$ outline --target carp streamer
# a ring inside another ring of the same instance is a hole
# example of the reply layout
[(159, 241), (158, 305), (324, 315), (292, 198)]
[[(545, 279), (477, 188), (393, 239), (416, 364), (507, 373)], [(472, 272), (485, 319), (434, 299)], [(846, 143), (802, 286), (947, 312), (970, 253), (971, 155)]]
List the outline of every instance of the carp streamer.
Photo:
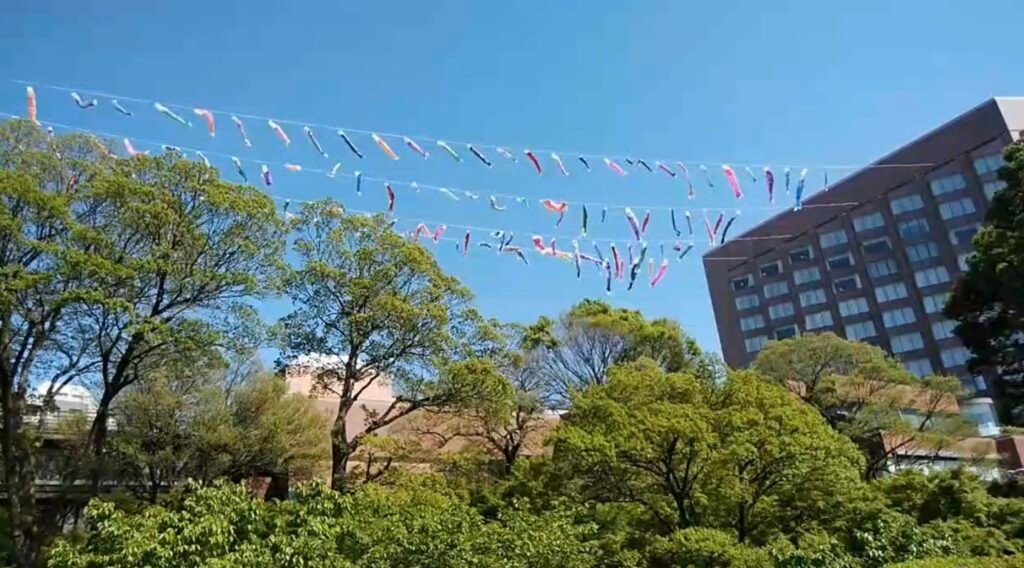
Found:
[(448, 144), (442, 140), (437, 140), (436, 143), (437, 146), (443, 149), (454, 159), (458, 162), (462, 162), (462, 159), (458, 153)]
[(328, 154), (324, 151), (315, 134), (313, 130), (309, 126), (304, 126), (303, 130), (307, 137), (310, 142), (318, 153), (324, 158), (328, 158)]
[(156, 111), (165, 116), (187, 127), (191, 127), (191, 123), (187, 121), (182, 117), (164, 105), (158, 102), (154, 102), (153, 106)]
[(414, 152), (420, 156), (424, 159), (429, 159), (429, 153), (422, 149), (415, 141), (408, 137), (403, 137), (404, 144)]
[(671, 224), (674, 232), (677, 237), (681, 236), (682, 232), (678, 229), (674, 208), (670, 210)]
[(119, 103), (117, 99), (112, 99), (110, 102), (114, 109), (121, 114), (129, 117), (133, 117), (133, 112), (128, 110)]
[(569, 173), (564, 164), (561, 158), (555, 153), (551, 151), (550, 155), (551, 159), (555, 162), (560, 171), (564, 176), (568, 176)]
[(498, 204), (496, 197), (492, 195), (490, 198), (490, 208), (495, 211), (502, 212), (506, 210), (506, 207)]
[(791, 172), (789, 167), (784, 168), (784, 183), (785, 189), (787, 196), (790, 192), (791, 180)]
[(337, 132), (338, 136), (344, 141), (349, 150), (359, 158), (362, 159), (364, 156), (354, 144), (349, 137), (343, 130), (339, 129)]
[(192, 110), (194, 114), (204, 119), (206, 123), (208, 131), (211, 137), (215, 137), (215, 118), (212, 112), (206, 109), (196, 108)]
[(124, 138), (123, 141), (124, 147), (126, 151), (129, 156), (144, 155), (148, 155), (148, 151), (139, 151), (135, 149), (132, 143), (129, 138)]
[(76, 92), (71, 92), (70, 96), (78, 107), (81, 109), (88, 109), (96, 106), (98, 102), (95, 98), (87, 101), (82, 99), (82, 97)]
[(738, 217), (740, 213), (738, 210), (726, 223), (722, 231), (719, 244), (724, 244), (727, 234), (733, 223)]
[(390, 214), (394, 211), (395, 199), (395, 194), (392, 187), (387, 181), (385, 184), (385, 188), (387, 196), (387, 200), (388, 206), (387, 210)]
[(524, 153), (533, 165), (539, 175), (542, 175), (543, 172), (542, 167), (536, 155), (530, 150), (526, 149)]
[(545, 199), (541, 202), (544, 208), (551, 212), (560, 214), (555, 226), (559, 226), (563, 219), (565, 214), (569, 207), (568, 202), (560, 202), (549, 199)]
[(299, 172), (303, 170), (302, 166), (297, 164), (285, 163), (284, 165), (285, 169), (286, 169), (293, 172)]
[(803, 208), (802, 200), (808, 169), (806, 168), (801, 170), (800, 177), (798, 181), (795, 193), (795, 203), (794, 210), (799, 210)]
[(653, 173), (653, 169), (642, 159), (637, 159), (637, 164), (645, 168), (649, 173)]
[(503, 157), (507, 159), (512, 161), (513, 163), (517, 163), (518, 159), (510, 152), (506, 149), (502, 147), (496, 147), (496, 152)]
[(463, 256), (468, 256), (469, 249), (471, 237), (470, 231), (466, 231), (463, 241)]
[(677, 177), (677, 173), (668, 166), (661, 161), (656, 162), (656, 167), (663, 172), (673, 178)]
[(447, 188), (442, 187), (437, 189), (439, 192), (449, 197), (455, 201), (460, 201), (460, 199), (457, 195)]
[(384, 139), (375, 133), (371, 133), (371, 138), (377, 145), (390, 159), (395, 160), (399, 160), (399, 158), (395, 152), (393, 151)]
[(592, 171), (589, 163), (584, 156), (578, 156), (578, 160), (582, 163), (587, 172)]
[(488, 168), (493, 167), (493, 163), (489, 161), (487, 157), (481, 152), (471, 144), (466, 145), (467, 150), (473, 154), (477, 159), (488, 167)]
[(732, 189), (736, 199), (741, 199), (743, 196), (739, 181), (732, 167), (723, 164), (721, 167), (728, 183)]
[(618, 164), (614, 161), (606, 157), (603, 160), (607, 167), (617, 174), (621, 176), (626, 176), (627, 172)]
[(587, 232), (588, 224), (588, 213), (585, 203), (582, 208), (581, 236), (586, 236)]
[(37, 101), (35, 92), (32, 86), (26, 86), (26, 94), (27, 118), (38, 126), (39, 122), (37, 119)]
[(651, 213), (649, 210), (645, 212), (645, 215), (641, 223), (640, 228), (641, 235), (645, 235), (651, 218)]
[(656, 273), (650, 281), (649, 286), (653, 288), (663, 279), (667, 272), (668, 266), (668, 259), (663, 259)]
[(750, 176), (752, 183), (757, 183), (757, 179), (756, 175), (750, 167), (745, 167), (745, 172)]
[(272, 129), (277, 137), (284, 143), (286, 147), (290, 146), (291, 141), (287, 134), (280, 125), (273, 120), (268, 120), (267, 123), (268, 127)]
[(337, 174), (341, 167), (341, 162), (336, 162), (338, 163), (335, 163), (331, 170), (325, 175), (330, 178), (335, 178)]
[(688, 229), (688, 233), (691, 237), (693, 235), (693, 231), (691, 214), (689, 210), (685, 210), (685, 216), (687, 223)]
[(266, 186), (272, 186), (273, 182), (272, 178), (271, 173), (267, 165), (263, 164), (261, 167), (261, 175)]
[(237, 157), (232, 156), (231, 160), (235, 167), (237, 174), (242, 178), (244, 182), (248, 183), (248, 179), (241, 162)]
[(767, 191), (768, 191), (769, 203), (773, 203), (774, 199), (773, 190), (774, 192), (774, 175), (769, 166), (765, 166), (763, 170)]
[(196, 155), (203, 163), (206, 167), (212, 167), (210, 162), (203, 152), (199, 151), (195, 151)]
[(627, 221), (633, 233), (634, 237), (636, 241), (641, 241), (641, 228), (638, 220), (631, 208), (626, 207), (624, 211)]
[(235, 125), (239, 133), (242, 138), (243, 142), (246, 147), (252, 147), (252, 143), (247, 134), (244, 124), (242, 120), (236, 116), (232, 115), (231, 119)]
[(709, 188), (714, 188), (714, 185), (711, 179), (710, 174), (708, 168), (702, 164), (698, 166), (703, 173), (706, 181)]
[(686, 180), (688, 187), (688, 198), (691, 199), (695, 198), (695, 194), (694, 187), (687, 168), (682, 162), (676, 162), (677, 166), (679, 167), (683, 174)]

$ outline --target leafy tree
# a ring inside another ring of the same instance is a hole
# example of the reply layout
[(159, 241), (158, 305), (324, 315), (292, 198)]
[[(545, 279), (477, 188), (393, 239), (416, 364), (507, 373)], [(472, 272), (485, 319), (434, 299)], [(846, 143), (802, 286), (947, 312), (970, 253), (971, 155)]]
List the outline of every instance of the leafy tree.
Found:
[[(938, 377), (917, 379), (881, 349), (865, 343), (849, 341), (830, 333), (805, 335), (769, 344), (758, 356), (751, 367), (758, 373), (786, 388), (816, 409), (832, 428), (846, 435), (860, 447), (866, 458), (864, 477), (874, 478), (887, 471), (896, 455), (908, 448), (931, 450), (924, 459), (929, 459), (961, 438), (973, 434), (974, 428), (960, 416), (949, 412), (961, 390), (956, 378)], [(910, 414), (916, 419), (913, 423), (903, 417)]]
[[(332, 430), (332, 488), (345, 489), (349, 461), (367, 437), (419, 409), (450, 406), (476, 397), (486, 386), (482, 382), (492, 376), (480, 361), (465, 360), (481, 319), (469, 305), (471, 294), (454, 278), (443, 273), (428, 251), (391, 230), (384, 217), (345, 216), (338, 204), (328, 201), (307, 205), (295, 222), (298, 263), (286, 287), (296, 309), (279, 322), (285, 357), (315, 356), (319, 359), (310, 366), (318, 390), (338, 396), (338, 411)], [(367, 387), (389, 380), (399, 394), (390, 406), (369, 416), (362, 432), (349, 432), (346, 420)]]
[(985, 225), (973, 239), (974, 254), (969, 257), (967, 271), (954, 287), (944, 313), (959, 322), (954, 331), (973, 354), (967, 365), (973, 373), (990, 372), (996, 377), (995, 388), (1000, 395), (1000, 413), (1004, 422), (1017, 424), (1022, 420), (1018, 409), (1024, 401), (1024, 142), (1017, 141), (1005, 150), (1006, 165), (999, 171), (999, 178), (1008, 185), (993, 197)]

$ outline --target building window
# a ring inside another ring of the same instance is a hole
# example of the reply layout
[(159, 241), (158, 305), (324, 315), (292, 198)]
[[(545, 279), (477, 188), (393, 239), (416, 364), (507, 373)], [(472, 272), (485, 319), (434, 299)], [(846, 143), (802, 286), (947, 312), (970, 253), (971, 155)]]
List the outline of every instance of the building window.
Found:
[(741, 311), (759, 306), (760, 302), (759, 297), (755, 294), (738, 297), (735, 299), (736, 309)]
[(911, 373), (920, 378), (924, 378), (933, 374), (933, 369), (930, 360), (926, 358), (920, 358), (922, 359), (917, 359), (905, 361), (903, 363), (904, 368)]
[(735, 278), (731, 280), (731, 286), (734, 291), (738, 291), (747, 289), (753, 285), (753, 276), (748, 274), (741, 277)]
[(959, 346), (945, 349), (940, 352), (940, 356), (944, 367), (948, 369), (966, 364), (971, 355), (965, 347)]
[(769, 306), (769, 315), (772, 320), (795, 315), (794, 314), (794, 306), (790, 301), (785, 303), (777, 304)]
[(858, 275), (851, 276), (834, 280), (833, 285), (834, 291), (838, 293), (854, 291), (860, 289), (860, 280)]
[(992, 403), (988, 400), (974, 400), (962, 402), (961, 413), (964, 418), (978, 427), (978, 432), (980, 436), (994, 436), (999, 434), (999, 423)]
[(936, 340), (940, 340), (949, 339), (955, 337), (953, 331), (956, 326), (956, 322), (952, 320), (943, 320), (932, 323), (931, 328), (934, 336)]
[(833, 325), (833, 317), (831, 311), (826, 310), (817, 313), (809, 314), (805, 317), (805, 328), (808, 330), (812, 330)]
[(741, 330), (746, 331), (759, 329), (765, 326), (765, 321), (762, 315), (756, 314), (757, 315), (748, 316), (740, 319), (740, 324)]
[(826, 299), (825, 291), (819, 288), (799, 293), (799, 297), (800, 305), (803, 307), (813, 306), (818, 304), (825, 303)]
[(969, 263), (968, 265), (969, 258), (973, 256), (973, 253), (967, 252), (969, 253), (962, 253), (957, 256), (957, 264), (961, 271), (965, 272), (969, 270)]
[(931, 314), (938, 313), (942, 311), (947, 301), (950, 293), (946, 292), (923, 297), (923, 305), (926, 313)]
[(929, 241), (908, 246), (905, 249), (908, 257), (911, 262), (920, 262), (938, 256), (938, 250), (937, 245), (933, 242)]
[(884, 219), (881, 213), (877, 212), (853, 218), (853, 223), (855, 232), (860, 232), (885, 226)]
[(916, 316), (913, 309), (909, 307), (904, 307), (884, 312), (883, 313), (883, 323), (884, 327), (889, 328), (896, 327), (913, 323), (916, 321)]
[(794, 271), (793, 275), (795, 284), (798, 285), (818, 281), (821, 277), (819, 267), (808, 267), (810, 268), (801, 269)]
[(811, 246), (801, 248), (792, 250), (789, 254), (790, 261), (794, 263), (805, 262), (811, 260), (813, 257), (813, 251)]
[(827, 262), (828, 268), (831, 270), (853, 267), (853, 259), (852, 254), (848, 253), (844, 254), (835, 256), (828, 259)]
[(966, 187), (966, 182), (962, 174), (957, 173), (952, 175), (937, 179), (930, 182), (931, 193), (936, 196), (948, 193), (962, 189)]
[(782, 272), (782, 265), (781, 261), (777, 261), (764, 265), (760, 267), (760, 273), (762, 277), (769, 277), (777, 275)]
[(924, 346), (922, 337), (920, 333), (915, 332), (891, 337), (891, 348), (892, 352), (897, 354), (920, 349)]
[(939, 266), (915, 271), (914, 275), (916, 284), (918, 288), (923, 288), (929, 286), (945, 283), (950, 281), (950, 275), (945, 267)]
[(853, 340), (860, 340), (865, 338), (874, 337), (876, 334), (876, 330), (873, 322), (870, 320), (847, 325), (845, 327), (845, 334), (848, 339)]
[(821, 234), (819, 237), (820, 246), (824, 249), (844, 244), (848, 242), (848, 237), (845, 231), (841, 229), (832, 232)]
[(763, 335), (758, 336), (745, 339), (745, 346), (748, 353), (755, 353), (760, 351), (764, 348), (768, 341), (767, 336)]
[(908, 294), (906, 286), (902, 281), (879, 287), (875, 289), (876, 299), (878, 303), (883, 303), (907, 297)]
[(867, 254), (877, 254), (889, 251), (891, 250), (891, 245), (889, 240), (887, 237), (876, 239), (864, 242), (861, 249)]
[(782, 340), (794, 337), (799, 334), (799, 330), (796, 325), (791, 325), (779, 328), (775, 332), (775, 339)]
[(953, 245), (971, 244), (973, 238), (980, 229), (980, 224), (974, 224), (961, 228), (952, 230), (949, 232), (950, 240)]
[(902, 238), (906, 239), (922, 237), (927, 235), (929, 231), (929, 227), (928, 223), (925, 219), (917, 218), (900, 221), (897, 226), (898, 232)]
[(869, 308), (866, 298), (862, 297), (858, 297), (843, 301), (838, 303), (839, 312), (843, 317), (851, 316), (867, 312)]
[(989, 200), (992, 200), (995, 194), (1007, 187), (1007, 183), (1001, 180), (997, 180), (983, 183), (983, 191), (986, 196)]
[(911, 194), (906, 196), (892, 199), (890, 205), (893, 214), (899, 214), (918, 210), (923, 208), (924, 204), (923, 200), (919, 194)]
[(764, 294), (766, 298), (770, 298), (785, 294), (789, 291), (787, 282), (783, 281), (776, 282), (765, 285), (764, 290)]
[(975, 159), (973, 163), (975, 169), (978, 175), (983, 175), (987, 173), (997, 171), (1005, 164), (1001, 154), (997, 153)]
[(867, 267), (869, 276), (874, 279), (879, 278), (897, 273), (899, 270), (895, 260), (890, 258), (869, 263)]
[(942, 219), (947, 220), (974, 213), (976, 212), (976, 208), (972, 199), (970, 197), (942, 203), (939, 206), (940, 215)]

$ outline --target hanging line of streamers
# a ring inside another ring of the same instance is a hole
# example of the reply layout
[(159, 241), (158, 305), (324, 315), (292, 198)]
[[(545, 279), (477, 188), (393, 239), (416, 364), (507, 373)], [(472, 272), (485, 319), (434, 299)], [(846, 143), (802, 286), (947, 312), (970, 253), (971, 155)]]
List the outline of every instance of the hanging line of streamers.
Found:
[[(207, 110), (212, 115), (218, 114), (266, 121), (287, 146), (291, 143), (281, 125), (287, 124), (312, 128), (335, 129), (351, 151), (359, 158), (364, 157), (347, 133), (354, 133), (371, 137), (391, 159), (397, 159), (397, 155), (388, 146), (386, 139), (391, 137), (398, 140), (413, 139), (405, 135), (284, 119), (210, 109), (193, 105), (165, 104), (142, 98), (111, 94), (100, 91), (39, 84), (39, 88), (69, 92), (77, 106), (86, 110), (97, 105), (97, 99), (85, 100), (79, 93), (108, 98), (113, 100), (147, 104), (152, 104), (157, 111), (186, 126), (192, 126), (172, 109), (190, 110), (195, 109)], [(632, 167), (640, 168), (649, 173), (660, 171), (672, 178), (676, 177), (666, 164), (672, 162), (678, 164), (687, 179), (689, 195), (693, 195), (693, 188), (687, 171), (679, 160), (632, 158), (625, 154), (601, 154), (536, 148), (523, 151), (538, 174), (543, 174), (543, 168), (539, 155), (548, 155), (560, 172), (569, 175), (568, 165), (559, 157), (566, 155), (577, 156), (582, 166), (590, 172), (589, 158), (603, 160), (610, 170), (621, 177), (628, 174), (616, 161), (623, 160)], [(423, 136), (417, 138), (424, 142), (432, 142), (443, 148), (456, 160), (461, 161), (451, 144), (461, 145), (471, 150), (486, 167), (494, 165), (483, 156), (484, 150), (491, 149), (513, 162), (517, 161), (506, 145), (450, 141), (446, 142), (441, 139)], [(723, 171), (735, 193), (739, 195), (738, 182), (734, 185), (735, 171), (726, 163), (703, 160), (683, 160), (692, 163), (696, 163), (703, 172), (709, 189), (715, 188), (707, 164), (723, 166)], [(905, 164), (827, 165), (812, 166), (817, 169), (848, 170), (875, 168), (930, 167), (935, 163), (907, 163)], [(750, 167), (762, 167), (764, 163), (758, 164), (740, 164), (752, 179), (757, 180)], [(17, 84), (33, 86), (29, 81), (13, 80)], [(800, 165), (801, 169), (810, 169), (812, 165)], [(787, 177), (786, 189), (788, 193), (789, 185)]]

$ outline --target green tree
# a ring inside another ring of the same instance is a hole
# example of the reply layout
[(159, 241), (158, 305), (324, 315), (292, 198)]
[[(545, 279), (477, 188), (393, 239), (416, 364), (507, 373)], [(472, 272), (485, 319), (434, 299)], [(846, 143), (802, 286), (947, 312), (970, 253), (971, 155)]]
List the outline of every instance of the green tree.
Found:
[(806, 335), (771, 343), (758, 355), (751, 368), (796, 395), (816, 409), (832, 428), (846, 435), (860, 447), (866, 458), (864, 477), (873, 479), (888, 470), (897, 455), (911, 447), (924, 454), (923, 460), (928, 461), (962, 437), (974, 433), (974, 427), (957, 414), (951, 413), (960, 390), (959, 382), (954, 378), (942, 377), (916, 378), (882, 350), (866, 343), (849, 341), (830, 333)]
[[(332, 430), (332, 488), (345, 489), (349, 460), (368, 436), (420, 409), (450, 406), (478, 396), (485, 380), (494, 376), (484, 363), (465, 359), (481, 324), (480, 318), (470, 306), (471, 294), (454, 278), (443, 273), (429, 252), (393, 231), (384, 217), (346, 216), (338, 204), (328, 201), (307, 205), (295, 221), (296, 236), (294, 246), (299, 261), (286, 287), (296, 309), (278, 323), (285, 358), (313, 356), (317, 359), (310, 367), (317, 390), (338, 396), (338, 411)], [(384, 411), (370, 413), (362, 431), (350, 432), (346, 420), (367, 388), (389, 380), (398, 395)]]
[(959, 322), (954, 331), (973, 355), (967, 364), (973, 373), (987, 372), (996, 376), (995, 389), (999, 395), (1001, 417), (1004, 422), (1016, 424), (1022, 420), (1019, 409), (1024, 399), (1024, 280), (1024, 142), (1017, 141), (1005, 150), (1006, 165), (999, 171), (999, 178), (1008, 185), (993, 197), (985, 225), (973, 239), (974, 254), (969, 257), (967, 271), (954, 286), (945, 314)]

